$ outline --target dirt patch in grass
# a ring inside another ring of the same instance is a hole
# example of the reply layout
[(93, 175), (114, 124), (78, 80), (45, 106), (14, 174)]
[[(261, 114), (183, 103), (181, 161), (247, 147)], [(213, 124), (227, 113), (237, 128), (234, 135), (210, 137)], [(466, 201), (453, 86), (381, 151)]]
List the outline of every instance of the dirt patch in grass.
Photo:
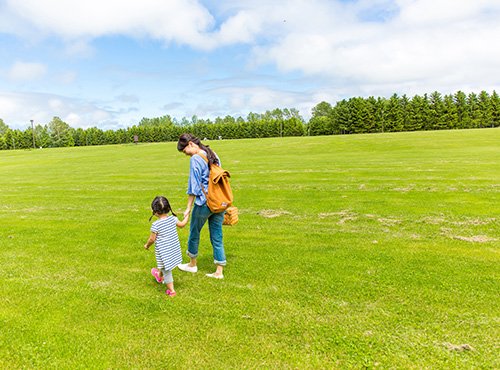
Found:
[(477, 218), (468, 218), (456, 221), (449, 220), (442, 216), (428, 216), (421, 219), (423, 223), (429, 224), (436, 225), (445, 223), (457, 226), (473, 226), (486, 225), (497, 222), (497, 218), (483, 218), (485, 219)]
[(409, 185), (405, 187), (400, 187), (392, 189), (395, 191), (400, 192), (401, 192), (405, 193), (410, 191), (414, 189), (416, 187), (413, 185)]
[(446, 221), (444, 217), (430, 216), (426, 217), (425, 216), (422, 220), (424, 223), (429, 224), (435, 225), (443, 223)]
[(402, 221), (398, 219), (392, 218), (378, 218), (377, 220), (381, 223), (386, 226), (393, 226), (401, 223)]
[(290, 215), (291, 213), (287, 211), (281, 210), (274, 210), (266, 209), (258, 212), (258, 216), (259, 215), (265, 218), (274, 218), (279, 217), (285, 215)]
[(465, 351), (474, 351), (474, 348), (468, 344), (460, 344), (458, 345), (446, 342), (442, 344), (449, 350), (452, 351), (462, 352)]
[(485, 225), (496, 222), (496, 218), (487, 218), (485, 219), (470, 219), (462, 221), (450, 222), (454, 225), (460, 226), (469, 225), (474, 225), (472, 226), (481, 225)]
[(349, 210), (343, 210), (341, 211), (333, 214), (340, 217), (341, 219), (336, 223), (340, 224), (343, 224), (347, 222), (348, 221), (352, 221), (357, 220), (358, 216), (357, 214)]
[(489, 237), (485, 235), (478, 235), (469, 237), (459, 236), (452, 236), (454, 240), (455, 239), (469, 242), (478, 243), (483, 243), (492, 241), (496, 241), (497, 239)]
[(468, 237), (466, 236), (455, 235), (453, 234), (453, 230), (449, 228), (442, 227), (441, 230), (441, 235), (454, 239), (473, 243), (483, 243), (490, 242), (498, 240), (497, 239), (484, 235), (476, 235)]
[(335, 217), (340, 217), (340, 219), (337, 224), (343, 224), (348, 221), (352, 221), (357, 219), (358, 215), (355, 213), (349, 210), (343, 210), (338, 212), (322, 213), (318, 214), (319, 219), (320, 218)]

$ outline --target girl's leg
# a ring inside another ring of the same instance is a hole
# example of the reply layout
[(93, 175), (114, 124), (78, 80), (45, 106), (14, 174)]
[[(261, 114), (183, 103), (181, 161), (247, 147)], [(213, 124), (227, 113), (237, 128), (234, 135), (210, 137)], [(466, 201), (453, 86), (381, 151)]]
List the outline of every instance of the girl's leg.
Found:
[(167, 286), (167, 292), (169, 291), (174, 294), (176, 293), (174, 287), (174, 283), (172, 272), (172, 270), (163, 270), (163, 274), (164, 282)]
[(155, 254), (157, 262), (157, 268), (153, 268), (151, 269), (151, 273), (155, 278), (158, 283), (162, 283), (163, 281), (163, 269), (164, 265), (162, 260), (161, 257), (155, 247)]

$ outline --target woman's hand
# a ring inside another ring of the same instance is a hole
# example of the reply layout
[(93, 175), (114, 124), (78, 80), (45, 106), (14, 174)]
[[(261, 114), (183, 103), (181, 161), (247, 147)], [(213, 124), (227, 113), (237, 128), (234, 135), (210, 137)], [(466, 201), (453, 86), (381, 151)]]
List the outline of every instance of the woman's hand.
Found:
[(187, 207), (183, 214), (184, 218), (184, 219), (188, 217), (189, 217), (191, 210), (188, 206), (188, 209)]

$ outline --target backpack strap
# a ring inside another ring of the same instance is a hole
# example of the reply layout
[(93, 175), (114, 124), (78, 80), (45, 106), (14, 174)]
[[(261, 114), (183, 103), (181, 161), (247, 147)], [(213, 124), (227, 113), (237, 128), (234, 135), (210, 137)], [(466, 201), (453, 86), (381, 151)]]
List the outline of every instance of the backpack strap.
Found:
[(207, 164), (209, 163), (208, 159), (205, 155), (201, 153), (197, 153), (197, 155), (198, 155), (204, 159), (207, 163)]

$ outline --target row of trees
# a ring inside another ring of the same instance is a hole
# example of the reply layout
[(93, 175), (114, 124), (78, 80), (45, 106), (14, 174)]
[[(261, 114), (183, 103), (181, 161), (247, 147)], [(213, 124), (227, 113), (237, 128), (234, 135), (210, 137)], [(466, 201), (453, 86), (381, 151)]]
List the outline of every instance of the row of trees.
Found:
[(471, 93), (467, 95), (460, 91), (454, 94), (442, 96), (439, 92), (421, 96), (417, 95), (410, 99), (405, 95), (400, 97), (395, 94), (388, 99), (370, 97), (365, 99), (358, 97), (340, 101), (333, 108), (329, 103), (323, 102), (313, 108), (312, 116), (308, 123), (308, 135), (322, 135), (385, 132), (428, 130), (457, 129), (496, 127), (500, 127), (500, 97), (495, 91), (490, 95), (484, 91), (479, 94)]
[(167, 115), (154, 118), (144, 118), (136, 125), (125, 129), (103, 130), (95, 127), (86, 129), (74, 129), (58, 117), (54, 117), (47, 125), (35, 125), (34, 130), (30, 127), (25, 130), (13, 130), (0, 119), (0, 149), (16, 149), (36, 147), (56, 147), (79, 146), (132, 143), (137, 136), (140, 142), (152, 142), (175, 141), (184, 132), (190, 132), (201, 138), (215, 139), (220, 138), (229, 139), (344, 134), (429, 130), (478, 128), (485, 127), (500, 127), (500, 98), (494, 90), (491, 95), (484, 91), (479, 94), (471, 93), (467, 95), (460, 91), (452, 95), (443, 96), (437, 92), (411, 98), (394, 94), (389, 99), (372, 97), (366, 98), (357, 97), (337, 102), (335, 106), (323, 101), (313, 108), (310, 120), (306, 123), (296, 109), (276, 109), (263, 114), (251, 113), (245, 118), (228, 116), (213, 120), (203, 119), (193, 116), (190, 120), (183, 118), (180, 122)]
[(200, 119), (195, 116), (189, 120), (185, 118), (179, 122), (169, 116), (153, 118), (144, 118), (136, 125), (125, 129), (109, 130), (104, 130), (94, 127), (86, 129), (74, 129), (58, 117), (54, 117), (47, 125), (35, 125), (34, 130), (30, 127), (25, 130), (12, 130), (0, 120), (0, 145), (0, 149), (16, 149), (38, 147), (61, 147), (118, 144), (134, 142), (134, 136), (141, 142), (153, 142), (176, 141), (183, 132), (190, 132), (201, 138), (216, 139), (220, 138), (229, 139), (289, 136), (304, 136), (306, 124), (296, 109), (276, 109), (262, 114), (250, 113), (246, 119), (227, 116), (223, 118), (217, 118), (213, 121)]

